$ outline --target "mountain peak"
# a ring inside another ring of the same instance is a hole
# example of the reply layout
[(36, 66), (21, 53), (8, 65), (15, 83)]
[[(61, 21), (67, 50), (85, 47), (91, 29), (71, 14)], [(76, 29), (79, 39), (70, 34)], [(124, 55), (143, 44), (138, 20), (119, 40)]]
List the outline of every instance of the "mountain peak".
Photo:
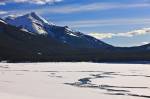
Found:
[(34, 16), (38, 16), (36, 12), (31, 12), (30, 14)]
[(12, 17), (9, 16), (5, 18), (5, 20), (8, 24), (13, 25), (22, 29), (25, 29), (29, 31), (27, 32), (30, 32), (34, 34), (38, 34), (42, 35), (41, 34), (43, 35), (48, 34), (45, 30), (45, 26), (49, 25), (53, 25), (51, 24), (39, 15), (34, 12), (32, 12), (24, 15)]
[(35, 21), (35, 20), (43, 24), (55, 25), (52, 23), (50, 23), (38, 14), (36, 12), (33, 12), (29, 13), (25, 15), (22, 16), (30, 19), (33, 21)]

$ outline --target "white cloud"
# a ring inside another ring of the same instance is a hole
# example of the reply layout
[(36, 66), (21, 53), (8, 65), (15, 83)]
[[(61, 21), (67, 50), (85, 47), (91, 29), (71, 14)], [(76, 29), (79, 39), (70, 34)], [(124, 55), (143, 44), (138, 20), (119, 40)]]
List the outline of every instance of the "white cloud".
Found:
[(0, 0), (0, 5), (5, 5), (5, 2), (1, 2)]
[(58, 24), (64, 25), (68, 25), (72, 27), (73, 28), (81, 28), (86, 27), (86, 28), (90, 27), (94, 27), (109, 26), (113, 26), (117, 25), (115, 26), (122, 25), (150, 25), (150, 18), (127, 18), (129, 19), (125, 18), (122, 18), (118, 19), (106, 19), (100, 20), (102, 19), (90, 20), (83, 20), (69, 21), (59, 21)]
[(40, 4), (45, 4), (50, 3), (61, 2), (63, 0), (3, 0), (1, 1), (0, 2), (3, 4), (9, 2), (22, 3), (27, 3)]
[[(34, 11), (35, 12), (40, 13), (38, 14), (52, 13), (67, 14), (79, 12), (97, 11), (105, 10), (116, 9), (120, 9), (137, 8), (144, 8), (149, 7), (150, 9), (150, 3), (134, 3), (130, 4), (126, 3), (127, 4), (121, 3), (106, 3), (94, 2), (96, 3), (86, 4), (70, 4), (66, 5), (56, 6), (50, 7), (52, 6), (47, 6), (43, 8), (34, 9), (33, 7), (33, 9), (29, 9), (28, 12)], [(22, 3), (27, 2), (25, 3), (41, 4), (45, 4), (50, 3), (61, 2), (65, 0), (3, 0), (1, 1), (0, 1), (1, 3), (14, 2), (18, 3)], [(19, 10), (14, 11), (14, 10), (10, 12), (16, 13), (20, 13), (19, 14), (23, 12), (27, 12), (27, 10), (17, 9)]]
[[(136, 8), (141, 8), (150, 7), (150, 3), (135, 3), (129, 4), (125, 3), (127, 4), (121, 3), (104, 3), (94, 2), (96, 3), (86, 4), (72, 4), (59, 6), (47, 7), (42, 8), (38, 9), (30, 9), (33, 11), (37, 12), (41, 14), (46, 13), (57, 13), (66, 14), (80, 12), (96, 11), (104, 10), (117, 9), (121, 9)], [(21, 3), (25, 2), (37, 4), (44, 4), (49, 3), (60, 2), (64, 0), (7, 0), (7, 2), (14, 2)], [(0, 2), (4, 2), (5, 1), (0, 1)]]
[(150, 7), (150, 3), (140, 3), (134, 4), (136, 3), (130, 4), (114, 3), (101, 3), (95, 2), (97, 3), (85, 4), (81, 5), (77, 4), (74, 4), (62, 6), (56, 7), (49, 9), (39, 9), (38, 11), (41, 13), (49, 12), (54, 13), (61, 13), (65, 14), (70, 13), (80, 12), (91, 11), (108, 10), (113, 9), (120, 9), (135, 8), (141, 8)]
[(3, 15), (9, 13), (5, 11), (0, 11), (0, 15)]
[(149, 44), (150, 42), (142, 42), (142, 45)]
[(61, 2), (63, 0), (11, 0), (18, 3), (20, 3), (25, 2), (39, 4), (44, 4), (57, 2)]
[(100, 39), (111, 38), (115, 35), (112, 33), (89, 33), (88, 35), (92, 36), (98, 39)]
[(99, 39), (103, 39), (115, 37), (132, 37), (137, 35), (141, 35), (150, 34), (150, 28), (141, 28), (143, 29), (134, 30), (129, 32), (121, 33), (91, 33), (87, 34), (90, 35), (94, 37)]

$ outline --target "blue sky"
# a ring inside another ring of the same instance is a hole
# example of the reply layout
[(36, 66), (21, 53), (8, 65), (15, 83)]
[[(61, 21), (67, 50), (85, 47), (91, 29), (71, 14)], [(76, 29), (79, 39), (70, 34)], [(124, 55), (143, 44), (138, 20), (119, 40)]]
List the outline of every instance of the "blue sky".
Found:
[(23, 14), (28, 13), (33, 11), (39, 14), (49, 21), (54, 23), (58, 25), (67, 25), (73, 29), (83, 32), (83, 33), (91, 35), (108, 43), (117, 46), (136, 46), (146, 44), (150, 42), (150, 0), (0, 0), (0, 16), (2, 17), (6, 16), (10, 14)]

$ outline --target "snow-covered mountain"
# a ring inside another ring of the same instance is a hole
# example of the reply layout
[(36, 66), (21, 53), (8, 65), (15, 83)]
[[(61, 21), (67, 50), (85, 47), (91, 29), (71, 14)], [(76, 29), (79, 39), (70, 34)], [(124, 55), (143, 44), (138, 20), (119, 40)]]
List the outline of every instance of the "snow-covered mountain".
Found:
[(5, 18), (5, 20), (8, 24), (13, 25), (20, 28), (21, 30), (29, 32), (31, 33), (31, 34), (48, 36), (52, 37), (60, 42), (68, 44), (72, 47), (83, 48), (104, 48), (111, 47), (111, 46), (95, 38), (84, 34), (80, 32), (74, 31), (67, 26), (60, 26), (54, 25), (54, 24), (47, 21), (45, 19), (33, 12), (25, 15), (20, 16), (16, 16), (12, 15)]
[(39, 34), (42, 35), (40, 34), (44, 35), (48, 34), (46, 30), (45, 31), (45, 26), (48, 25), (52, 25), (49, 23), (44, 19), (33, 12), (25, 15), (20, 16), (16, 16), (12, 15), (5, 18), (5, 21), (8, 23), (17, 27), (20, 27), (22, 29), (35, 34)]
[[(30, 13), (22, 16), (10, 16), (5, 19), (0, 19), (0, 60), (21, 61), (97, 61), (127, 61), (131, 60), (135, 61), (136, 60), (140, 61), (143, 60), (145, 61), (150, 60), (150, 44), (145, 45), (137, 47), (131, 47), (127, 48), (119, 47), (114, 47), (103, 42), (93, 37), (84, 34), (80, 32), (77, 32), (72, 30), (67, 26), (57, 26), (48, 22), (44, 20), (39, 16), (34, 13)], [(34, 28), (37, 26), (39, 28)]]

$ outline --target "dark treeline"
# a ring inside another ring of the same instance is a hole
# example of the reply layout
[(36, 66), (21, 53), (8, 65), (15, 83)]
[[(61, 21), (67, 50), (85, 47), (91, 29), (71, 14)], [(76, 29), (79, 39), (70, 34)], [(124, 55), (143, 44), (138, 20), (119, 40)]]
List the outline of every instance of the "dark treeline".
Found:
[(7, 60), (11, 62), (31, 61), (35, 62), (40, 61), (40, 62), (49, 61), (53, 61), (57, 62), (62, 61), (91, 61), (95, 62), (110, 61), (149, 61), (150, 59), (150, 54), (149, 45), (142, 46), (138, 47), (124, 48), (115, 47), (101, 48), (73, 48), (66, 44), (59, 42), (56, 40), (52, 38), (44, 36), (38, 35), (33, 35), (27, 32), (23, 31), (18, 28), (0, 22), (0, 60)]

